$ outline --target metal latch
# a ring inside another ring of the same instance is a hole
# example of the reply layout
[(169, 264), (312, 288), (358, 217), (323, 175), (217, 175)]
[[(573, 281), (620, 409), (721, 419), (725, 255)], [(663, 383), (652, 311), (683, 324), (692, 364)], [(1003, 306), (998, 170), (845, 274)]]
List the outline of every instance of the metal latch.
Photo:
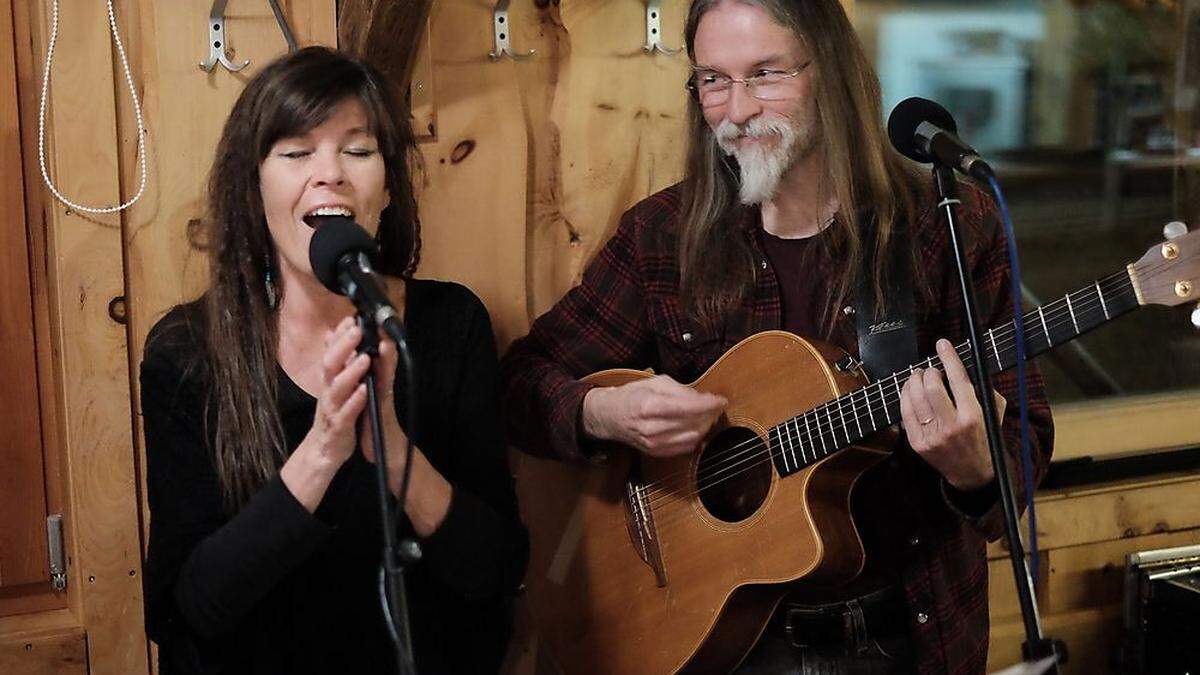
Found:
[(49, 558), (49, 568), (52, 586), (56, 591), (63, 592), (67, 589), (66, 561), (61, 514), (54, 514), (47, 517), (47, 534)]

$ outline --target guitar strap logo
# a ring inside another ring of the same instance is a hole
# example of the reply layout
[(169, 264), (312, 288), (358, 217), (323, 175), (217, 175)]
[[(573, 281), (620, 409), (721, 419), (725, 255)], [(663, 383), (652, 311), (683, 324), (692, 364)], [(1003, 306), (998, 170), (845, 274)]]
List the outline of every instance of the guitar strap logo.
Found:
[(869, 325), (869, 335), (874, 336), (898, 330), (903, 330), (908, 326), (904, 320), (891, 320)]

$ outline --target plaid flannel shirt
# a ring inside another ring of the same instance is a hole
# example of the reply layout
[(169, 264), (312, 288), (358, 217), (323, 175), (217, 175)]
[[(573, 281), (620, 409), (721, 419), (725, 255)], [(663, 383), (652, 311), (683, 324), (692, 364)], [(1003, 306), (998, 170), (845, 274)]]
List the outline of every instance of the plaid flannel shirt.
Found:
[[(753, 293), (717, 326), (703, 325), (689, 317), (680, 304), (675, 230), (681, 210), (679, 185), (646, 198), (623, 215), (616, 233), (584, 272), (583, 281), (534, 324), (530, 334), (512, 345), (501, 365), (509, 435), (513, 443), (529, 453), (582, 460), (580, 415), (583, 397), (592, 386), (577, 379), (608, 367), (651, 368), (686, 383), (697, 378), (728, 349), (751, 334), (781, 327), (781, 297), (776, 277), (762, 248), (759, 210), (744, 208), (738, 212), (740, 236), (748, 236), (760, 262)], [(987, 655), (988, 631), (986, 542), (1003, 536), (1003, 516), (994, 485), (982, 493), (959, 494), (904, 444), (889, 460), (897, 484), (908, 487), (881, 516), (903, 531), (907, 545), (897, 562), (909, 608), (909, 625), (920, 673), (984, 673)], [(918, 349), (923, 356), (934, 353), (933, 342), (943, 336), (956, 343), (966, 339), (963, 304), (947, 229), (932, 206), (918, 219), (912, 235), (935, 302), (924, 302), (917, 293)], [(991, 202), (972, 186), (961, 186), (960, 222), (976, 289), (981, 323), (986, 329), (1011, 320), (1010, 277), (1004, 236)], [(1027, 378), (1035, 482), (1040, 481), (1050, 461), (1054, 427), (1039, 371), (1028, 363)], [(1016, 371), (993, 376), (993, 385), (1009, 402), (1001, 428), (1016, 493), (1023, 504), (1026, 488), (1021, 473)], [(857, 335), (852, 318), (840, 315), (828, 341), (857, 356)]]

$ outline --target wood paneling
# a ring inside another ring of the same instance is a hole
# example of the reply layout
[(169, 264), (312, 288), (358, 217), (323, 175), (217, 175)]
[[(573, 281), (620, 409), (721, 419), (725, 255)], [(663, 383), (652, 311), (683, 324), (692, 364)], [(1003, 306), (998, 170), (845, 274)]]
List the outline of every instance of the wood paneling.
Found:
[[(1117, 673), (1112, 663), (1122, 628), (1120, 610), (1124, 595), (1125, 556), (1132, 552), (1200, 543), (1200, 476), (1175, 476), (1125, 482), (1043, 494), (1037, 500), (1038, 532), (1042, 577), (1036, 587), (1037, 599), (1045, 635), (1066, 640), (1071, 659), (1063, 673)], [(989, 606), (992, 623), (989, 672), (1017, 662), (1024, 634), (1009, 561), (1001, 544), (989, 547)]]
[[(1136, 537), (1142, 535), (1185, 530), (1200, 527), (1200, 475), (1181, 475), (1172, 477), (1139, 480), (1043, 494), (1037, 500), (1038, 544), (1042, 550)], [(989, 559), (1006, 555), (1001, 541), (989, 546)], [(1022, 518), (1021, 532), (1028, 532), (1028, 520)]]
[[(1065, 641), (1068, 645), (1069, 661), (1059, 671), (1065, 675), (1100, 675), (1108, 673), (1119, 673), (1113, 662), (1115, 649), (1120, 639), (1121, 623), (1121, 609), (1119, 605), (1103, 606), (1043, 617), (1043, 633)], [(1021, 646), (1025, 638), (1023, 624), (1019, 621), (995, 624), (992, 629), (987, 672), (993, 672), (1017, 663), (1021, 660)]]
[[(636, 0), (584, 0), (568, 3), (514, 3), (510, 8), (511, 43), (516, 51), (537, 50), (533, 56), (520, 60), (487, 58), (493, 47), (490, 3), (447, 0), (433, 5), (431, 41), (437, 138), (422, 145), (427, 174), (420, 201), (425, 243), (420, 275), (462, 281), (481, 296), (491, 313), (501, 348), (527, 331), (529, 324), (579, 281), (583, 269), (612, 233), (621, 212), (642, 198), (678, 180), (682, 169), (686, 57), (644, 54), (645, 4)], [(667, 44), (680, 45), (685, 0), (663, 2), (663, 28)]]
[[(419, 146), (424, 159), (424, 184), (418, 192), (423, 244), (419, 276), (455, 280), (472, 288), (489, 307), (499, 340), (504, 343), (524, 333), (527, 326), (525, 303), (525, 222), (529, 157), (529, 144), (517, 71), (528, 66), (505, 58), (494, 62), (486, 56), (492, 50), (491, 5), (470, 0), (445, 0), (434, 4), (431, 15), (432, 55), (437, 126), (436, 138)], [(530, 3), (516, 3), (509, 9), (514, 43), (519, 47), (528, 41), (529, 14), (538, 12)]]
[[(1094, 402), (1087, 402), (1065, 405), (1054, 409), (1056, 432), (1054, 459), (1058, 461), (1086, 456), (1105, 458), (1158, 449), (1170, 449), (1195, 446), (1200, 439), (1200, 427), (1195, 421), (1200, 405), (1200, 394), (1174, 393), (1124, 397)], [(1131, 433), (1131, 423), (1136, 425), (1136, 433)]]
[[(125, 329), (109, 318), (108, 303), (124, 293), (120, 221), (114, 216), (87, 218), (45, 198), (41, 203), (49, 330), (45, 346), (51, 350), (50, 366), (59, 427), (52, 454), (61, 458), (67, 549), (71, 558), (69, 604), (93, 651), (88, 657), (94, 673), (133, 673), (146, 670), (146, 652), (142, 629), (135, 475), (133, 465)], [(47, 164), (52, 176), (66, 195), (90, 205), (111, 205), (119, 200), (112, 51), (104, 5), (75, 3), (62, 8), (47, 119)], [(30, 100), (36, 101), (48, 30), (49, 2), (39, 2), (17, 11), (16, 34), (31, 40), (18, 50), (24, 127), (36, 123), (36, 117), (27, 114)], [(26, 188), (42, 191), (37, 177)]]
[(0, 619), (0, 673), (15, 675), (85, 675), (88, 671), (86, 635), (69, 611), (60, 610), (41, 614)]
[[(686, 137), (686, 95), (684, 84), (688, 75), (687, 55), (647, 54), (642, 48), (645, 43), (645, 3), (637, 0), (582, 0), (561, 5), (562, 22), (571, 47), (564, 51), (551, 117), (559, 139), (557, 213), (545, 214), (532, 223), (530, 273), (531, 312), (534, 316), (549, 309), (562, 294), (579, 282), (583, 269), (614, 231), (622, 213), (641, 199), (678, 181), (682, 176)], [(683, 45), (682, 28), (688, 2), (662, 2), (662, 35), (665, 46), (677, 48)]]
[(0, 453), (3, 469), (0, 473), (0, 616), (17, 610), (3, 591), (47, 581), (48, 565), (45, 520), (47, 514), (33, 316), (33, 291), (30, 281), (29, 252), (26, 230), (19, 110), (17, 103), (17, 77), (11, 0), (0, 0), (0, 170), (6, 179), (0, 184), (0, 201), (11, 206), (0, 219), (0, 346), (0, 409), (5, 410), (5, 426)]

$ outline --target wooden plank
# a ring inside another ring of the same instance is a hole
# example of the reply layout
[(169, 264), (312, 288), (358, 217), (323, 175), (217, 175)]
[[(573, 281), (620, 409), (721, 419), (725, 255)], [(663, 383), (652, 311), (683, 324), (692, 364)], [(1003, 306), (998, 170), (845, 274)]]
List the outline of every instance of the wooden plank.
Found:
[[(421, 145), (425, 183), (418, 193), (423, 243), (419, 276), (455, 280), (472, 288), (488, 306), (499, 341), (504, 344), (528, 330), (525, 306), (525, 224), (528, 158), (528, 139), (516, 71), (528, 65), (507, 59), (492, 62), (487, 55), (492, 50), (491, 5), (470, 0), (447, 0), (435, 4), (430, 15), (438, 127), (436, 139)], [(536, 9), (529, 3), (516, 3), (509, 9), (513, 26), (525, 26)], [(529, 35), (518, 27), (512, 36), (518, 48)]]
[[(645, 4), (637, 0), (583, 0), (564, 4), (559, 8), (571, 48), (564, 50), (551, 118), (558, 132), (559, 154), (557, 166), (558, 212), (539, 214), (530, 231), (530, 311), (534, 317), (547, 309), (579, 281), (583, 269), (616, 228), (620, 215), (637, 201), (681, 179), (686, 142), (686, 99), (687, 56), (645, 53)], [(669, 47), (680, 47), (687, 2), (672, 0), (661, 4), (663, 43)]]
[[(1142, 535), (1200, 528), (1200, 475), (1177, 475), (1168, 477), (1138, 480), (1043, 494), (1037, 498), (1038, 546), (1045, 550), (1094, 542), (1134, 538)], [(1004, 541), (989, 545), (988, 556), (993, 559), (1005, 556)], [(1028, 531), (1027, 518), (1022, 518), (1021, 532)]]
[(88, 671), (87, 662), (86, 635), (69, 611), (61, 610), (25, 617), (11, 617), (0, 620), (0, 672), (15, 675), (85, 675)]
[[(43, 451), (44, 485), (47, 513), (63, 513), (65, 505), (61, 447), (62, 405), (55, 382), (56, 364), (50, 319), (51, 296), (46, 218), (46, 192), (41, 186), (41, 176), (36, 162), (23, 160), (25, 218), (29, 249), (30, 284), (33, 298), (33, 325), (36, 356), (36, 377)], [(31, 28), (31, 3), (17, 2), (11, 5), (16, 38), (14, 42), (17, 71), (17, 98), (23, 132), (20, 137), (22, 158), (36, 158), (38, 149), (36, 134), (27, 131), (36, 128), (38, 98), (35, 94), (41, 82), (35, 65), (34, 46), (36, 39)], [(67, 598), (60, 596), (61, 606), (66, 606)]]
[(16, 675), (88, 675), (87, 644), (85, 636), (80, 634), (56, 635), (31, 639), (21, 642), (15, 642), (0, 640), (0, 672)]
[[(1091, 675), (1120, 672), (1114, 668), (1114, 661), (1121, 634), (1121, 605), (1108, 605), (1103, 607), (1058, 614), (1042, 615), (1043, 633), (1063, 640), (1068, 644), (1069, 660), (1059, 671), (1064, 675)], [(1021, 659), (1021, 646), (1025, 638), (1023, 624), (1018, 620), (992, 625), (987, 672), (994, 672), (1018, 663)]]
[[(48, 580), (47, 542), (45, 532), (46, 502), (32, 307), (33, 302), (24, 211), (24, 190), (15, 54), (15, 40), (11, 0), (4, 0), (0, 5), (0, 169), (6, 178), (0, 186), (0, 201), (18, 207), (8, 209), (0, 222), (0, 344), (5, 345), (0, 357), (0, 405), (7, 419), (14, 421), (4, 433), (4, 468), (0, 476), (0, 590)], [(0, 612), (10, 611), (0, 602)]]
[(0, 617), (42, 612), (60, 609), (67, 606), (67, 598), (66, 593), (55, 591), (49, 582), (40, 582), (20, 585), (7, 585), (0, 589)]
[(425, 28), (420, 37), (420, 45), (409, 86), (409, 92), (413, 132), (419, 142), (435, 140), (437, 131), (437, 125), (432, 57), (431, 26), (427, 17)]
[[(130, 414), (125, 330), (108, 317), (109, 302), (124, 293), (120, 222), (115, 216), (85, 217), (49, 200), (45, 202), (46, 247), (54, 385), (60, 404), (62, 476), (66, 484), (65, 528), (71, 557), (69, 605), (90, 637), (90, 662), (95, 673), (135, 673), (147, 670), (139, 579), (135, 578), (139, 557), (135, 478), (129, 419)], [(89, 205), (112, 205), (119, 200), (112, 52), (105, 9), (102, 5), (76, 4), (63, 9), (47, 119), (48, 169), (66, 195)], [(26, 17), (37, 71), (48, 35), (49, 2), (38, 2)], [(24, 98), (37, 89), (21, 89)]]
[[(1134, 552), (1200, 543), (1200, 528), (1061, 548), (1042, 552), (1042, 579), (1038, 586), (1038, 606), (1043, 613), (1060, 613), (1122, 602), (1126, 554)], [(1020, 612), (1009, 561), (1005, 559), (989, 560), (989, 612), (994, 621), (1007, 621), (1019, 616)]]
[(1054, 460), (1062, 460), (1088, 456), (1098, 458), (1116, 457), (1144, 451), (1173, 449), (1200, 445), (1200, 425), (1196, 424), (1197, 411), (1200, 407), (1200, 394), (1174, 392), (1139, 396), (1131, 396), (1099, 401), (1068, 404), (1056, 407), (1054, 411), (1056, 430)]
[(1108, 604), (1118, 604), (1123, 601), (1125, 561), (1126, 555), (1134, 552), (1200, 543), (1200, 529), (1187, 530), (1059, 549), (1050, 552), (1049, 582), (1042, 607), (1046, 613), (1058, 613)]

